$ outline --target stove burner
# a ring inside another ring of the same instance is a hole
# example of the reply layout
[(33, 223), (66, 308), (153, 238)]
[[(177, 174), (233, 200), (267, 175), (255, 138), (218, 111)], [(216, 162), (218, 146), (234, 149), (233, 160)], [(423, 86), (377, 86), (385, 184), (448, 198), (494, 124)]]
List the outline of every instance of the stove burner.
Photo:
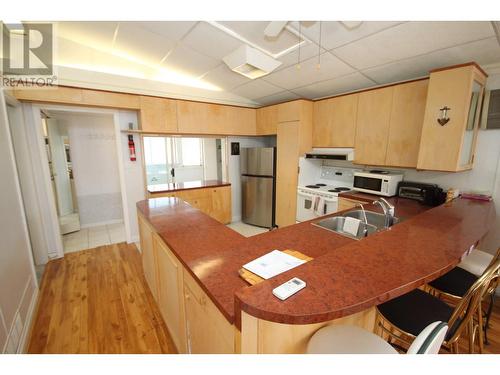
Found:
[(317, 185), (315, 186), (321, 187), (328, 186), (326, 184), (322, 183), (318, 183), (314, 185)]
[(345, 187), (336, 187), (335, 189), (339, 191), (347, 191), (351, 190), (351, 188)]
[(340, 192), (342, 191), (336, 188), (335, 189), (331, 189), (327, 191), (329, 192)]
[(319, 189), (320, 187), (316, 185), (306, 185), (306, 188)]

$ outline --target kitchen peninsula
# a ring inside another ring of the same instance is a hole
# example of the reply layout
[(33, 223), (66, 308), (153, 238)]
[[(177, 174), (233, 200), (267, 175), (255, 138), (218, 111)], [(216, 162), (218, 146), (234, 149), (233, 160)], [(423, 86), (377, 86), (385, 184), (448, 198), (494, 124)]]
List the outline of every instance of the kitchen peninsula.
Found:
[[(319, 328), (328, 324), (350, 324), (373, 330), (376, 305), (408, 292), (444, 274), (456, 265), (488, 231), (495, 215), (494, 203), (457, 199), (434, 208), (423, 206), (416, 202), (401, 198), (390, 199), (402, 221), (394, 226), (356, 241), (311, 224), (315, 221), (304, 222), (249, 238), (245, 238), (178, 198), (165, 197), (142, 201), (137, 203), (145, 276), (179, 352), (205, 353), (303, 353), (309, 337)], [(310, 262), (253, 286), (248, 285), (238, 274), (238, 270), (246, 263), (274, 249), (282, 250), (293, 249), (313, 258)], [(284, 302), (272, 296), (272, 289), (293, 277), (298, 277), (307, 282), (307, 287)], [(368, 204), (367, 209), (376, 211), (376, 206)], [(364, 195), (351, 198), (368, 200)]]

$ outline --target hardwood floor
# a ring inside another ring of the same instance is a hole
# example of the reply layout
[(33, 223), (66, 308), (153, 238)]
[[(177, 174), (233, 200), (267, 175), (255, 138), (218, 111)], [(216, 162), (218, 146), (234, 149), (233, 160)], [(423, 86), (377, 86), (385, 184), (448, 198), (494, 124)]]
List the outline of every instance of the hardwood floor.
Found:
[[(120, 243), (68, 254), (63, 258), (48, 263), (43, 277), (38, 308), (28, 348), (28, 353), (175, 353), (177, 352), (143, 276), (140, 254), (134, 245)], [(485, 345), (484, 353), (500, 354), (500, 305), (498, 301), (494, 308), (488, 333), (489, 345)], [(460, 351), (464, 354), (467, 350), (467, 341), (464, 337), (460, 343)]]
[(28, 353), (175, 353), (177, 352), (143, 276), (140, 254), (134, 245), (120, 243), (68, 254), (62, 259), (55, 260), (48, 263), (43, 277), (37, 314), (28, 348)]

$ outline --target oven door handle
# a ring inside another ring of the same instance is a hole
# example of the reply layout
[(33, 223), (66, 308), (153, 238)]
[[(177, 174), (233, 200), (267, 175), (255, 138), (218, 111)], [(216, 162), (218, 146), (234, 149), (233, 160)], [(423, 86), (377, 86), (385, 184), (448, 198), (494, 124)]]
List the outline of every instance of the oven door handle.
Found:
[(311, 198), (315, 198), (317, 195), (309, 193), (303, 192), (298, 192), (298, 195), (301, 196)]

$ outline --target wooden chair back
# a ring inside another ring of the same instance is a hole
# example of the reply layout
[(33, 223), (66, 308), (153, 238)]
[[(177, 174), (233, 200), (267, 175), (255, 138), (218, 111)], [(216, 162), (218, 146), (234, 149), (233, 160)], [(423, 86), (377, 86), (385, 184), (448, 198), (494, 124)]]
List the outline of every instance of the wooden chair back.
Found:
[(496, 258), (484, 272), (469, 289), (456, 306), (448, 323), (449, 329), (451, 336), (446, 341), (450, 344), (456, 341), (467, 327), (469, 320), (472, 319), (479, 307), (479, 304), (483, 298), (491, 289), (492, 285), (498, 285), (498, 282), (500, 274), (500, 259)]

